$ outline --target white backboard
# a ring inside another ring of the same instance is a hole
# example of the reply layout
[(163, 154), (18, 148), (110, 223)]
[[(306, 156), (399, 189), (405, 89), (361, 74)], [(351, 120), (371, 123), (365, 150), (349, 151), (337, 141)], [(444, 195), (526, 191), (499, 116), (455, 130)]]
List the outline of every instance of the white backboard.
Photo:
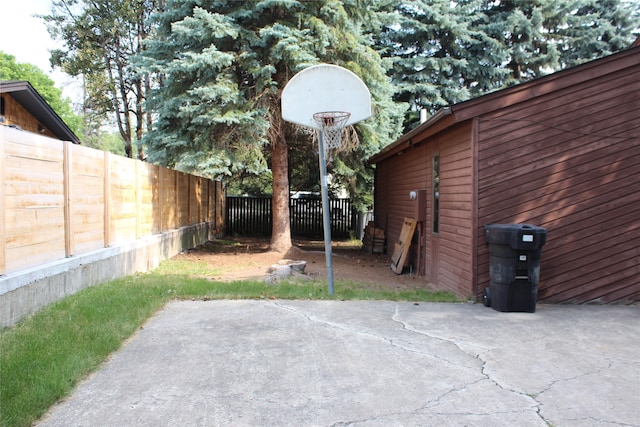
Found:
[(369, 90), (358, 76), (345, 68), (329, 64), (319, 64), (305, 69), (293, 76), (283, 90), (281, 99), (282, 105), (282, 116), (284, 120), (304, 126), (319, 129), (319, 125), (313, 120), (313, 114), (321, 112), (337, 111), (350, 112), (350, 117), (345, 125), (350, 125), (371, 117), (371, 98)]

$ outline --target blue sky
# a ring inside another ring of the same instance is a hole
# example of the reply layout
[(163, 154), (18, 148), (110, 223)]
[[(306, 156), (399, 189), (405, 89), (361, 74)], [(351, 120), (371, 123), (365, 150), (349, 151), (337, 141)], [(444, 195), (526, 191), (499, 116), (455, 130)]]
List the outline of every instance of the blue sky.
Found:
[(35, 14), (49, 14), (51, 6), (51, 0), (20, 0), (18, 1), (3, 1), (0, 10), (0, 50), (15, 57), (17, 62), (33, 64), (38, 67), (55, 81), (57, 87), (63, 90), (65, 96), (75, 99), (78, 85), (73, 79), (58, 70), (52, 71), (49, 65), (49, 51), (59, 45), (51, 39), (42, 20), (33, 16)]

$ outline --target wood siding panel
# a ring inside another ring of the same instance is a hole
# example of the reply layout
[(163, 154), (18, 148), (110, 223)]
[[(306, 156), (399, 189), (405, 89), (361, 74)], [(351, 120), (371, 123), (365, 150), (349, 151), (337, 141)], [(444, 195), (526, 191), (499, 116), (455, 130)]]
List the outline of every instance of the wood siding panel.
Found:
[(104, 152), (77, 145), (67, 144), (70, 151), (70, 172), (69, 219), (71, 223), (71, 238), (73, 250), (70, 255), (99, 249), (105, 247), (104, 222), (104, 211), (105, 207), (104, 190)]
[(640, 65), (610, 75), (595, 78), (522, 104), (480, 117), (478, 157), (478, 278), (480, 291), (488, 285), (488, 253), (484, 240), (483, 225), (489, 223), (530, 223), (548, 228), (548, 240), (542, 251), (539, 302), (626, 302), (638, 300), (640, 283), (639, 251), (640, 227), (640, 132)]
[(431, 158), (427, 157), (426, 146), (420, 146), (407, 150), (401, 155), (395, 156), (377, 166), (375, 220), (377, 227), (385, 229), (387, 242), (394, 242), (400, 237), (404, 217), (415, 218), (415, 201), (411, 200), (409, 196), (410, 191), (427, 188), (430, 170)]
[(203, 182), (202, 178), (194, 176), (190, 176), (189, 189), (189, 223), (190, 225), (199, 223), (201, 220), (201, 211), (200, 206), (203, 200), (203, 188), (202, 186)]
[[(189, 193), (185, 190), (178, 201), (176, 172), (146, 163), (0, 125), (0, 205), (2, 213), (0, 220), (0, 275), (120, 243), (125, 243), (160, 232), (162, 224), (172, 224), (172, 229), (179, 226), (177, 221), (179, 205), (188, 207), (183, 211), (196, 213), (195, 220), (201, 222), (212, 220), (212, 230), (216, 235), (224, 231), (224, 191), (221, 183), (195, 176), (200, 192), (194, 200), (202, 204), (188, 208)], [(181, 173), (183, 182), (189, 188), (189, 176)]]
[(473, 293), (473, 267), (472, 258), (473, 254), (471, 222), (472, 216), (472, 173), (471, 124), (451, 128), (440, 139), (440, 224), (438, 239), (439, 246), (438, 261), (438, 286), (452, 291), (458, 295), (467, 297)]
[(26, 132), (10, 130), (5, 132), (3, 185), (4, 201), (4, 256), (6, 268), (13, 270), (27, 267), (39, 263), (51, 261), (65, 257), (65, 232), (63, 148), (63, 141), (34, 136)]
[[(511, 108), (500, 111), (492, 115), (492, 119), (483, 123), (483, 137), (492, 138), (511, 133), (515, 137), (520, 137), (527, 130), (521, 126), (521, 120), (513, 120), (513, 115), (522, 112), (527, 115), (526, 120), (533, 124), (541, 125), (540, 129), (545, 129), (552, 126), (562, 130), (566, 119), (577, 120), (583, 120), (582, 124), (587, 126), (591, 123), (589, 119), (591, 112), (620, 112), (619, 106), (628, 103), (637, 102), (635, 94), (626, 90), (624, 85), (633, 84), (637, 78), (634, 70), (624, 70), (616, 76), (618, 85), (614, 88), (603, 86), (601, 81), (590, 81), (584, 82), (580, 85), (567, 88), (561, 92), (549, 96), (531, 100), (527, 103), (515, 105)], [(583, 111), (583, 115), (575, 116), (574, 111)], [(582, 133), (588, 136), (588, 131)], [(535, 108), (535, 112), (530, 111)]]
[(26, 131), (56, 139), (58, 138), (47, 128), (43, 125), (34, 117), (18, 102), (8, 93), (0, 94), (4, 100), (5, 111), (4, 115), (7, 125), (16, 125), (25, 131)]
[(189, 206), (190, 202), (189, 181), (189, 175), (182, 172), (176, 172), (176, 198), (174, 202), (177, 206), (176, 225), (177, 228), (189, 225)]
[(162, 216), (162, 230), (166, 231), (178, 228), (178, 209), (177, 202), (176, 171), (161, 167), (160, 170), (160, 187), (161, 189), (159, 197), (161, 206)]
[[(416, 141), (417, 146), (407, 149), (400, 155), (396, 155), (385, 159), (376, 165), (375, 223), (377, 227), (385, 229), (387, 242), (393, 242), (399, 238), (403, 217), (414, 217), (414, 202), (407, 197), (410, 190), (427, 189), (426, 221), (422, 230), (423, 239), (422, 262), (425, 267), (425, 277), (440, 289), (451, 291), (461, 296), (470, 296), (473, 292), (473, 256), (472, 207), (472, 157), (470, 133), (471, 124), (466, 124), (451, 129), (438, 137), (432, 137), (423, 141)], [(433, 214), (432, 167), (433, 156), (437, 152), (440, 156), (440, 226), (438, 234), (432, 234)]]
[(135, 170), (135, 160), (118, 156), (111, 156), (110, 179), (110, 190), (111, 212), (110, 231), (111, 245), (114, 245), (136, 240), (138, 236), (137, 229), (137, 216), (138, 212), (137, 205), (137, 195), (136, 188), (137, 182)]
[(161, 229), (161, 217), (159, 201), (159, 167), (148, 163), (138, 163), (138, 185), (140, 193), (139, 198), (139, 232), (140, 236), (146, 236), (159, 233)]
[(226, 195), (221, 181), (215, 181), (215, 234), (220, 233), (224, 231), (225, 227), (225, 218), (224, 213), (226, 210)]

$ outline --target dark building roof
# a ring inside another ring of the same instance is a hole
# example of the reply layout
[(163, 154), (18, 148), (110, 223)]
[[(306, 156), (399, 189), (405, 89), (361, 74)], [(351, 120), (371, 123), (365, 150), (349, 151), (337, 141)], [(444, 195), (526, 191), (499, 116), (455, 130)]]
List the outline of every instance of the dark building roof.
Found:
[(43, 125), (47, 128), (58, 138), (62, 140), (70, 141), (76, 144), (80, 144), (80, 140), (37, 91), (33, 87), (28, 81), (0, 81), (0, 93), (8, 93), (30, 113), (34, 117)]

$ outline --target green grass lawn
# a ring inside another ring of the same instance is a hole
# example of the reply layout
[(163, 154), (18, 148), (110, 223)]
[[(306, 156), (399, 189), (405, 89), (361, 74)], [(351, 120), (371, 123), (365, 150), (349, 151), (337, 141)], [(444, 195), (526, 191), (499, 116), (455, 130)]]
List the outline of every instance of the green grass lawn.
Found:
[(206, 263), (167, 260), (150, 273), (126, 277), (86, 289), (49, 306), (11, 328), (0, 331), (0, 427), (29, 426), (43, 415), (52, 404), (69, 394), (78, 381), (99, 367), (108, 355), (119, 348), (124, 340), (130, 336), (155, 312), (172, 299), (304, 299), (436, 301), (458, 301), (454, 295), (444, 292), (432, 292), (418, 288), (407, 291), (391, 291), (378, 287), (351, 282), (336, 281), (334, 296), (328, 296), (325, 282), (301, 280), (270, 285), (260, 281), (215, 282), (203, 277), (210, 273)]

